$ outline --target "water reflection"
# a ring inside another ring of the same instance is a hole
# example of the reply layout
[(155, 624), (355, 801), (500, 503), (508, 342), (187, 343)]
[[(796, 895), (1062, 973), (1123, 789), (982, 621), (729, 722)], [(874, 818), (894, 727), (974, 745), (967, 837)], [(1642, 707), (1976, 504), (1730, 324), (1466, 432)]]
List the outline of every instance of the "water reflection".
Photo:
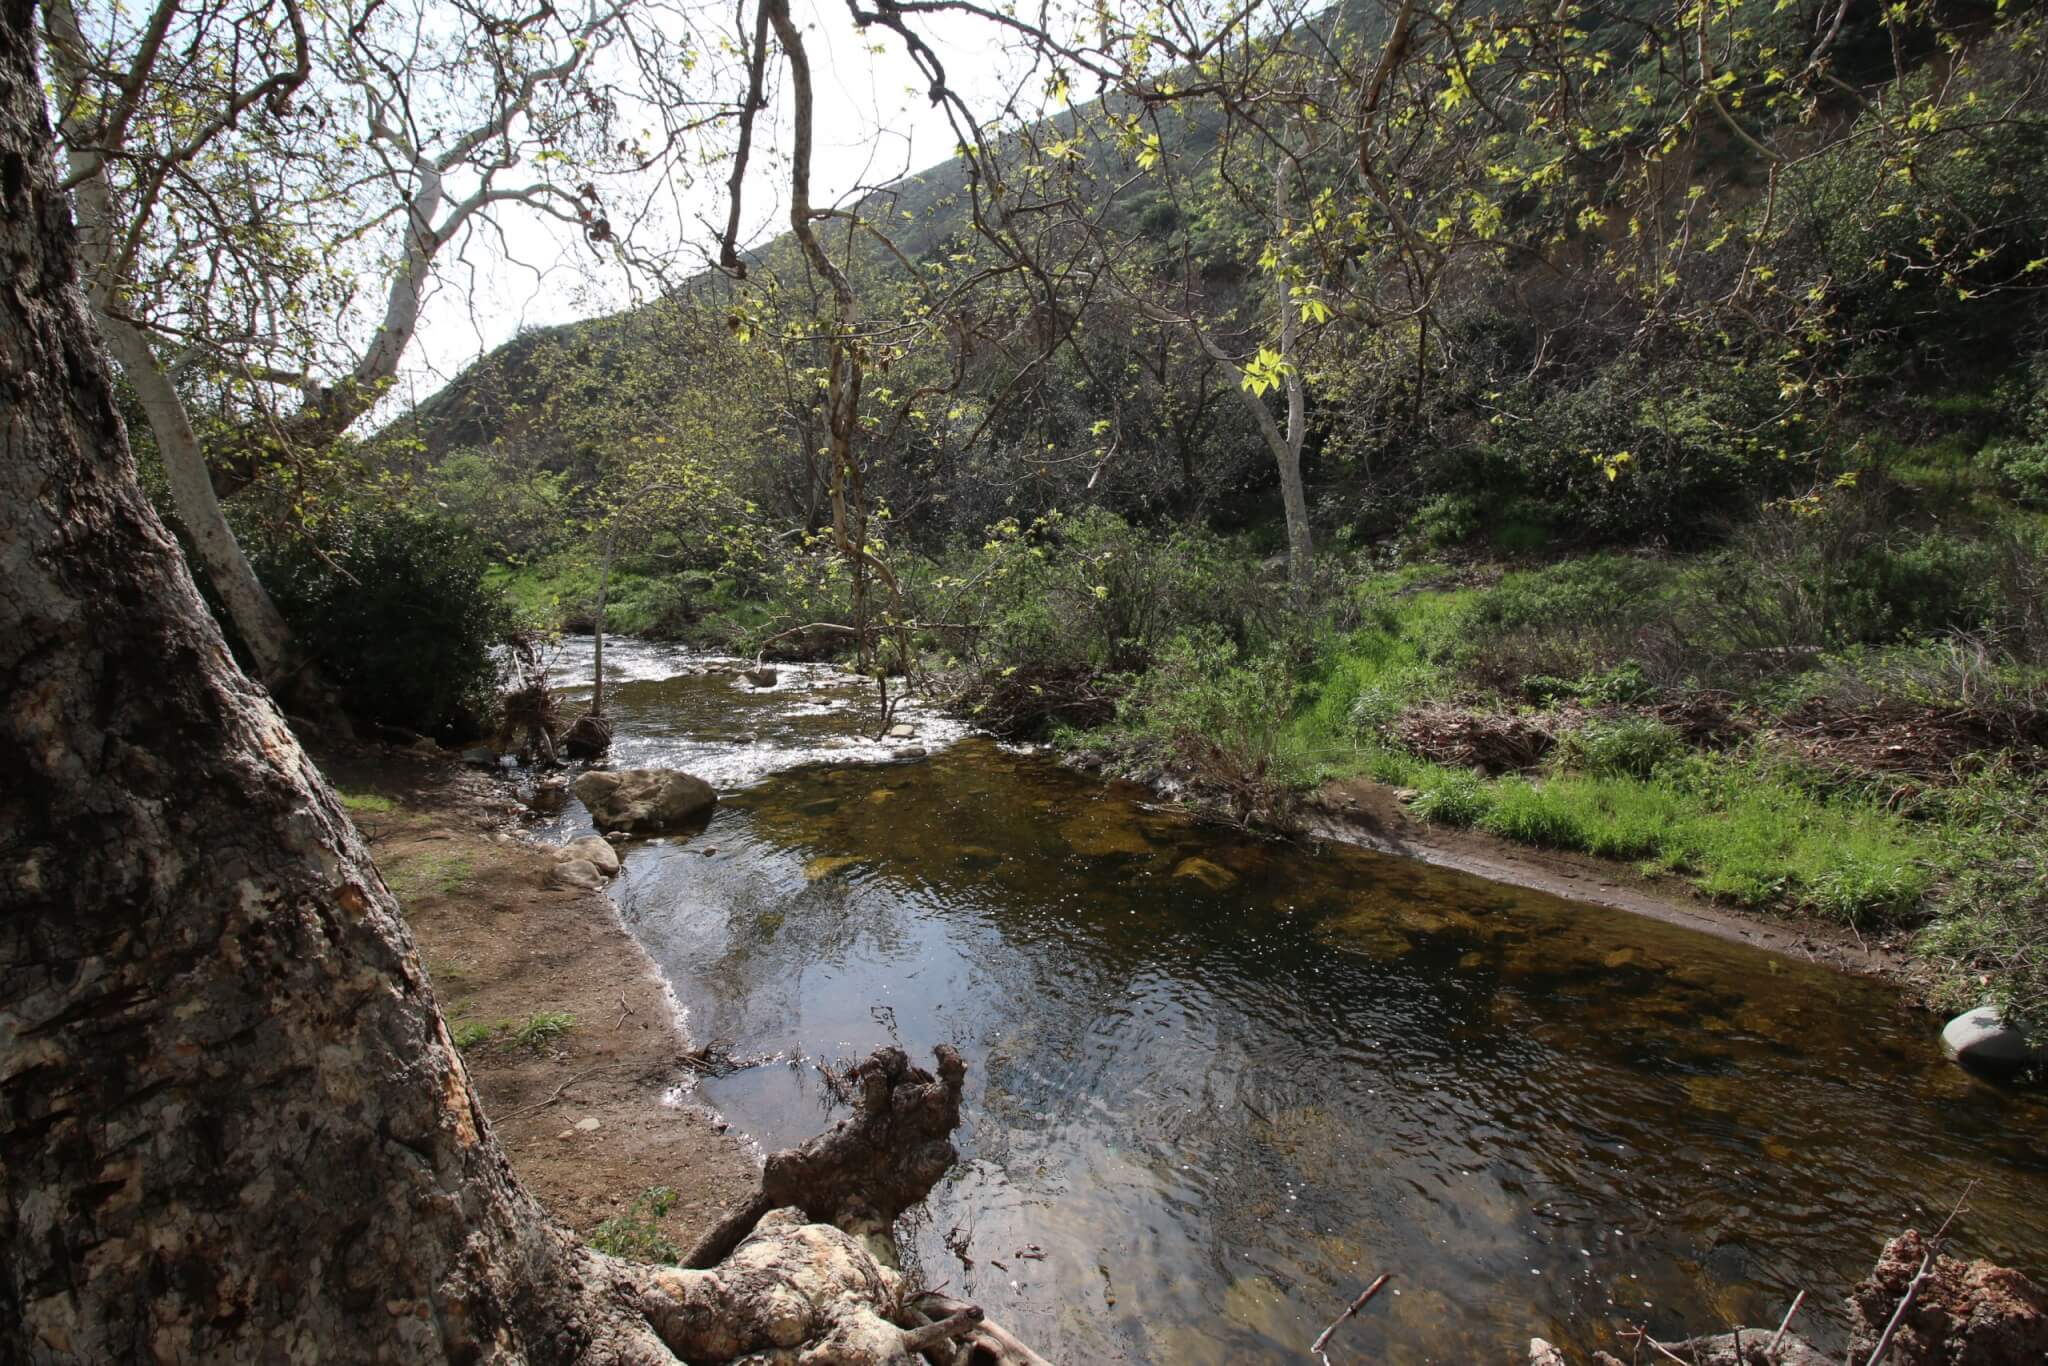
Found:
[[(694, 676), (616, 692), (624, 754), (672, 762), (725, 727), (755, 732), (775, 759), (745, 771), (696, 839), (632, 848), (617, 893), (627, 918), (692, 1008), (693, 1029), (749, 1053), (837, 1060), (894, 1037), (919, 1054), (950, 1040), (970, 1059), (965, 1162), (934, 1197), (913, 1241), (927, 1274), (985, 1305), (1056, 1360), (1194, 1362), (1294, 1359), (1368, 1279), (1393, 1269), (1395, 1285), (1341, 1335), (1333, 1359), (1511, 1361), (1533, 1333), (1586, 1346), (1627, 1319), (1667, 1333), (1776, 1319), (1799, 1287), (1813, 1292), (1801, 1321), (1827, 1346), (1842, 1336), (1832, 1304), (1898, 1227), (1936, 1223), (1968, 1180), (1979, 1179), (1965, 1250), (2048, 1271), (2048, 1173), (2041, 1099), (1992, 1089), (1939, 1061), (1927, 1019), (1902, 1013), (1885, 989), (1672, 927), (1334, 845), (1312, 850), (1197, 827), (1123, 789), (967, 739), (918, 764), (817, 765), (844, 708), (754, 705), (725, 678)], [(706, 1098), (771, 1149), (819, 1128), (823, 1093), (811, 1068), (766, 1067), (705, 1084)]]

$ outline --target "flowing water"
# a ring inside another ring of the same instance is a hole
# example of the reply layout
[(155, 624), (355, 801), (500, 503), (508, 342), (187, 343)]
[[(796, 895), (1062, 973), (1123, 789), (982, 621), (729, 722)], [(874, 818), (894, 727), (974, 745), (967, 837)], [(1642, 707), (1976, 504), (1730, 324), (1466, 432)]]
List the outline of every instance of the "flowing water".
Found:
[[(1196, 824), (1129, 787), (1092, 781), (919, 713), (915, 738), (872, 742), (873, 697), (823, 669), (786, 669), (774, 690), (757, 690), (681, 652), (625, 641), (609, 649), (618, 763), (686, 766), (720, 786), (723, 798), (702, 834), (629, 846), (614, 897), (686, 1006), (693, 1036), (784, 1060), (702, 1083), (698, 1096), (767, 1150), (802, 1140), (837, 1115), (817, 1069), (894, 1039), (927, 1064), (933, 1044), (953, 1042), (970, 1064), (961, 1160), (906, 1239), (926, 1281), (976, 1301), (1055, 1361), (1189, 1363), (1293, 1360), (1378, 1272), (1397, 1278), (1334, 1342), (1332, 1361), (1519, 1361), (1532, 1334), (1587, 1348), (1638, 1322), (1662, 1337), (1777, 1321), (1800, 1287), (1811, 1293), (1798, 1323), (1823, 1347), (1845, 1341), (1839, 1298), (1896, 1230), (1933, 1227), (1973, 1180), (1961, 1250), (2048, 1274), (2048, 1099), (1977, 1081), (1939, 1058), (1935, 1024), (1879, 986), (1687, 930), (1343, 846), (1286, 844)], [(587, 651), (570, 647), (562, 677), (587, 677)]]

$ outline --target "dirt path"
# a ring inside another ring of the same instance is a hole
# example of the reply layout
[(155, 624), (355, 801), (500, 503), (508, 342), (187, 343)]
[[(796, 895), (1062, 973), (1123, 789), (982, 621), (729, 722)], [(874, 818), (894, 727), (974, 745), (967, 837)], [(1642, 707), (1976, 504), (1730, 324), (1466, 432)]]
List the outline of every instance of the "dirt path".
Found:
[(1576, 900), (1607, 906), (1854, 973), (1884, 977), (1914, 991), (1921, 986), (1902, 936), (1864, 936), (1833, 922), (1744, 911), (1717, 904), (1676, 879), (1644, 877), (1628, 865), (1587, 855), (1518, 845), (1481, 832), (1426, 824), (1411, 816), (1392, 788), (1365, 778), (1330, 783), (1315, 794), (1306, 813), (1308, 833)]
[[(686, 1247), (734, 1200), (752, 1193), (759, 1174), (753, 1154), (699, 1106), (664, 1098), (689, 1076), (672, 996), (603, 893), (550, 886), (551, 857), (519, 835), (521, 807), (485, 777), (438, 759), (392, 750), (322, 754), (321, 766), (346, 798), (418, 943), (449, 1026), (493, 1125), (522, 1180), (557, 1219), (589, 1238), (605, 1220), (627, 1214), (641, 1235)], [(639, 1196), (658, 1186), (675, 1191), (674, 1205), (658, 1218)]]

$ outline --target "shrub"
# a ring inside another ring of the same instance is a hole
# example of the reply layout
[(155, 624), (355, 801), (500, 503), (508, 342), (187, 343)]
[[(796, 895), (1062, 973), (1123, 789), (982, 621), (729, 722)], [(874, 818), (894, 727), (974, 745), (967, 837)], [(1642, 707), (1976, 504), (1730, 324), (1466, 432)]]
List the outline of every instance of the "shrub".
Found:
[(479, 731), (501, 676), (495, 651), (512, 625), (502, 596), (487, 584), (488, 560), (469, 532), (444, 519), (388, 508), (338, 515), (321, 524), (318, 547), (301, 535), (258, 540), (251, 559), (299, 642), (327, 680), (339, 687), (348, 710), (368, 720), (461, 739)]
[(590, 1237), (590, 1245), (601, 1253), (625, 1259), (674, 1265), (680, 1258), (683, 1251), (661, 1231), (659, 1223), (674, 1207), (678, 1196), (672, 1188), (660, 1186), (648, 1189), (632, 1202), (627, 1212), (603, 1221)]
[(1289, 742), (1287, 719), (1295, 688), (1284, 660), (1270, 652), (1247, 658), (1214, 626), (1177, 636), (1119, 707), (1119, 720), (1138, 735), (1150, 738), (1163, 747), (1171, 767), (1198, 789), (1220, 796), (1239, 822), (1285, 810), (1293, 787), (1306, 780), (1307, 768)]
[(1559, 758), (1566, 765), (1594, 774), (1623, 775), (1647, 778), (1656, 768), (1684, 752), (1683, 739), (1673, 727), (1653, 718), (1631, 717), (1612, 722), (1594, 722), (1578, 730), (1566, 732), (1560, 739)]

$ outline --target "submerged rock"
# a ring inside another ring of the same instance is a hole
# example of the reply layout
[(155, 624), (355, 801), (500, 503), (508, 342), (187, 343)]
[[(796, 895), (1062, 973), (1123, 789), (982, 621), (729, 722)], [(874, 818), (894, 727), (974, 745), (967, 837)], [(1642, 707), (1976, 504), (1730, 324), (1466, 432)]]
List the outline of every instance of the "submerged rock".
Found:
[(581, 860), (591, 864), (607, 878), (617, 875), (621, 867), (620, 855), (604, 838), (593, 835), (579, 837), (557, 851), (554, 856), (559, 864)]
[(644, 833), (668, 831), (682, 827), (705, 812), (716, 802), (716, 794), (707, 783), (692, 775), (676, 770), (637, 769), (587, 772), (577, 779), (572, 790), (588, 809), (598, 829)]
[(779, 674), (776, 669), (766, 666), (745, 671), (744, 676), (749, 683), (758, 688), (773, 688), (779, 680)]
[(1182, 861), (1173, 871), (1172, 876), (1176, 879), (1192, 879), (1215, 891), (1226, 890), (1238, 881), (1236, 875), (1212, 861), (1199, 857), (1191, 857)]
[(1961, 1015), (1949, 1022), (1942, 1032), (1942, 1047), (1948, 1057), (1963, 1064), (1992, 1071), (2009, 1072), (2029, 1067), (2048, 1067), (2048, 1048), (2031, 1045), (2021, 1031), (2004, 1023), (1995, 1007), (1984, 1006)]

